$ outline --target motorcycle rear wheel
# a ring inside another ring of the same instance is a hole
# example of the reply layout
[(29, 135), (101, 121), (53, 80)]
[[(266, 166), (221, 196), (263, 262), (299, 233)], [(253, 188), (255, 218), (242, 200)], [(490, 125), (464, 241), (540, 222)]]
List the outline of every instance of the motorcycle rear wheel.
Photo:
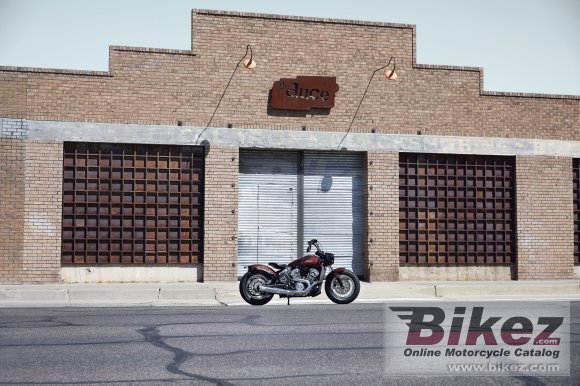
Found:
[(360, 290), (360, 282), (356, 275), (350, 271), (346, 270), (338, 274), (338, 276), (343, 285), (341, 286), (340, 282), (335, 278), (333, 273), (328, 275), (325, 282), (325, 291), (329, 299), (335, 303), (340, 304), (347, 304), (352, 302), (358, 297)]
[(265, 305), (273, 298), (273, 294), (264, 293), (259, 291), (256, 287), (259, 285), (265, 285), (269, 280), (264, 274), (257, 272), (253, 272), (249, 271), (242, 278), (240, 282), (239, 287), (240, 293), (243, 299), (248, 303), (252, 305)]

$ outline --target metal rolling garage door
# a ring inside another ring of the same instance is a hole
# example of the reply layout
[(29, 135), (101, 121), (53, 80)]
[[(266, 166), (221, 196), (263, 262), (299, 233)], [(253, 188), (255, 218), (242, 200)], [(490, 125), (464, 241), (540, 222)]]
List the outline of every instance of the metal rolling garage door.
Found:
[(272, 262), (287, 263), (297, 257), (298, 180), (298, 171), (297, 152), (270, 152), (240, 151), (238, 227), (238, 275), (243, 275), (246, 271), (245, 267), (251, 264)]
[(362, 276), (363, 270), (365, 218), (364, 213), (364, 163), (362, 154), (323, 152), (292, 152), (240, 151), (238, 230), (238, 275), (242, 275), (249, 264), (273, 262), (286, 263), (304, 254), (307, 240), (317, 238), (326, 250), (335, 254), (337, 266), (343, 266)]
[(359, 276), (363, 276), (364, 236), (365, 229), (364, 202), (364, 160), (362, 154), (351, 153), (345, 154), (339, 154), (331, 152), (304, 152), (304, 179), (303, 187), (304, 195), (303, 236), (305, 242), (313, 238), (318, 239), (326, 251), (335, 253), (335, 265), (350, 269)]

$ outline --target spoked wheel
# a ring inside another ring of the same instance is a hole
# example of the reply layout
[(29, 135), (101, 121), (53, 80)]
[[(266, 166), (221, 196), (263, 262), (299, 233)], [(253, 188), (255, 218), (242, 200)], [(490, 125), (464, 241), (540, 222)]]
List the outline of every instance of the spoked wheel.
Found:
[(333, 273), (329, 274), (325, 282), (325, 291), (330, 300), (338, 304), (347, 304), (352, 302), (358, 297), (360, 290), (360, 283), (358, 278), (350, 271), (346, 270), (338, 274), (340, 281), (336, 279)]
[(262, 305), (266, 304), (273, 298), (273, 294), (266, 293), (259, 291), (258, 287), (261, 285), (265, 285), (269, 280), (266, 276), (261, 273), (253, 272), (247, 272), (241, 279), (239, 287), (240, 293), (243, 299), (248, 303), (252, 305)]

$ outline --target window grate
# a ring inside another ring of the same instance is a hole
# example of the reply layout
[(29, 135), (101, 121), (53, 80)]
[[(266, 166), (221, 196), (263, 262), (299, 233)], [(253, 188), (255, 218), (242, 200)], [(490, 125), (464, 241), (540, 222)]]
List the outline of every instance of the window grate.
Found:
[(62, 264), (185, 264), (203, 262), (203, 149), (198, 147), (147, 145), (64, 143), (63, 195)]
[(580, 265), (580, 159), (573, 159), (573, 194), (574, 216), (574, 262), (576, 265)]
[(400, 265), (459, 265), (486, 264), (505, 265), (515, 263), (515, 216), (514, 161), (513, 157), (452, 155), (400, 153), (399, 196), (400, 230)]

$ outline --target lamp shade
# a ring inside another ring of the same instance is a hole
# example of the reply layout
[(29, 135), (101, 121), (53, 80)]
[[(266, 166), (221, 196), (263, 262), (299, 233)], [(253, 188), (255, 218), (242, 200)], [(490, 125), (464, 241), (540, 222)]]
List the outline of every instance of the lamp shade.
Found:
[(243, 65), (248, 69), (254, 69), (256, 66), (256, 62), (251, 58), (244, 60)]
[(395, 80), (397, 79), (397, 75), (395, 71), (393, 70), (389, 70), (385, 72), (385, 75), (388, 80)]

